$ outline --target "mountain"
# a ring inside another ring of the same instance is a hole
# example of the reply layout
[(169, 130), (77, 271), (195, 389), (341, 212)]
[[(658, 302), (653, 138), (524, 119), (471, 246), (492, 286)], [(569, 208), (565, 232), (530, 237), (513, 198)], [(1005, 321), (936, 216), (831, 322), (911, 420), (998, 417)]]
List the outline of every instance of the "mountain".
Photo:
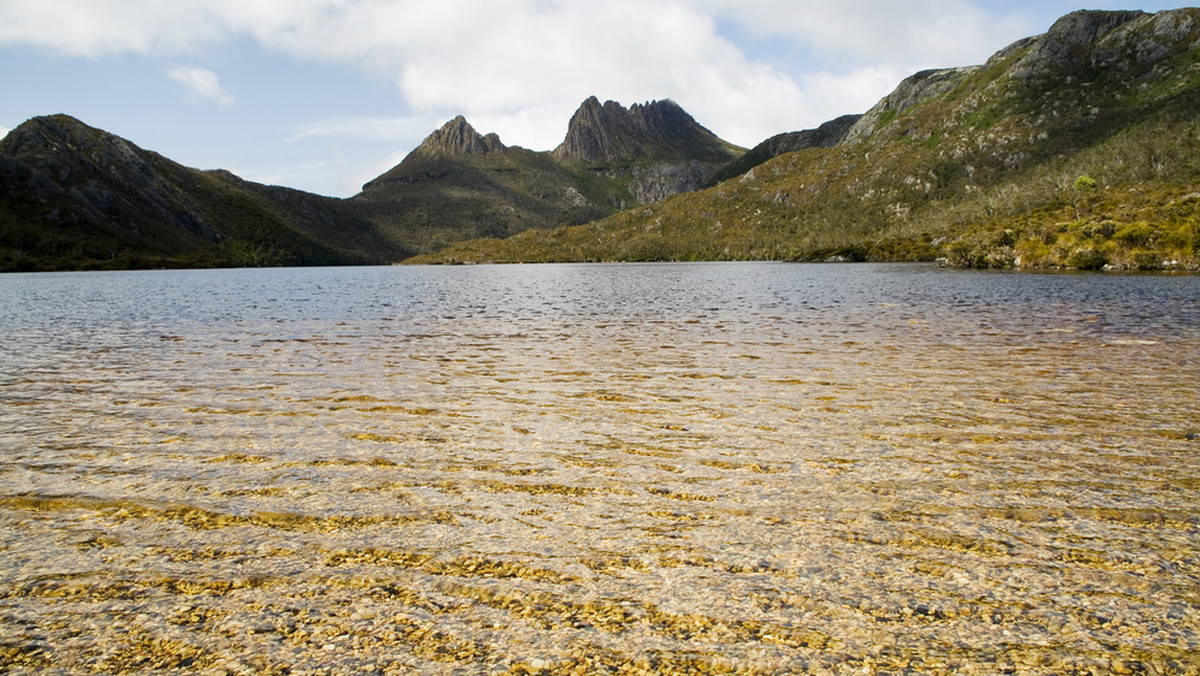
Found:
[[(951, 265), (984, 267), (1161, 269), (1200, 268), (1200, 26), (1200, 8), (1156, 13), (1083, 11), (1063, 16), (1047, 33), (1010, 44), (981, 65), (915, 73), (852, 124), (830, 148), (818, 144), (774, 156), (714, 186), (622, 212), (598, 222), (546, 232), (527, 232), (502, 241), (464, 242), (418, 262), (729, 259), (844, 260), (942, 260)], [(776, 153), (768, 149), (746, 153), (746, 165)]]
[(496, 134), (481, 135), (460, 115), (431, 134), (397, 166), (363, 186), (363, 192), (351, 199), (394, 240), (421, 252), (433, 252), (455, 242), (471, 238), (504, 238), (528, 229), (544, 229), (589, 222), (632, 206), (657, 202), (669, 196), (697, 188), (719, 168), (745, 151), (714, 136), (673, 101), (655, 101), (626, 108), (611, 100), (603, 104), (592, 96), (572, 116), (564, 142), (552, 152), (538, 152), (504, 145)]
[(565, 140), (553, 153), (558, 158), (569, 162), (615, 164), (623, 162), (652, 160), (665, 161), (697, 161), (723, 164), (741, 155), (744, 150), (723, 141), (698, 123), (675, 102), (667, 100), (634, 105), (627, 109), (613, 100), (602, 104), (593, 96), (585, 101), (571, 118)]
[(724, 141), (695, 121), (693, 117), (671, 99), (632, 105), (628, 110), (612, 100), (602, 104), (593, 96), (584, 102), (572, 117), (563, 143), (553, 151), (554, 156), (577, 170), (605, 177), (628, 193), (629, 199), (622, 197), (617, 204), (623, 209), (640, 204), (653, 204), (674, 195), (699, 189), (718, 171), (744, 154), (745, 149)]
[(460, 115), (432, 133), (398, 165), (364, 185), (361, 193), (350, 199), (360, 210), (392, 238), (419, 252), (435, 251), (454, 242), (473, 237), (504, 237), (527, 229), (584, 223), (616, 212), (603, 188), (586, 182), (555, 160), (550, 153), (505, 146), (495, 134), (481, 135)]
[[(505, 237), (526, 230), (584, 223), (699, 186), (714, 171), (743, 150), (718, 139), (672, 101), (651, 102), (626, 109), (611, 101), (601, 106), (593, 96), (572, 119), (564, 144), (555, 152), (538, 152), (504, 145), (496, 134), (481, 135), (460, 115), (432, 133), (397, 166), (366, 184), (360, 194), (346, 201), (245, 181), (226, 171), (202, 171), (184, 166), (63, 114), (32, 118), (0, 140), (0, 270), (391, 263), (419, 253), (429, 253), (466, 238)], [(594, 156), (576, 147), (590, 138), (605, 152)]]
[(156, 267), (347, 264), (388, 262), (412, 253), (380, 237), (374, 225), (340, 201), (293, 190), (246, 182), (228, 172), (190, 169), (63, 114), (29, 119), (0, 141), (0, 270)]

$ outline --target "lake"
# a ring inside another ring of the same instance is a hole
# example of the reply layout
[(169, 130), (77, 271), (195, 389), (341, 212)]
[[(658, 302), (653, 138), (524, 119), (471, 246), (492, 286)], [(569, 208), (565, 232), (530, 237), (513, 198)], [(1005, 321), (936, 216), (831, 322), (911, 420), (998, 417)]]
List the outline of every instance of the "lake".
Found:
[(951, 673), (1200, 673), (1200, 276), (983, 273), (914, 265), (811, 265), (726, 263), (222, 270), (0, 275), (0, 664), (7, 672), (108, 672), (185, 669), (219, 673)]

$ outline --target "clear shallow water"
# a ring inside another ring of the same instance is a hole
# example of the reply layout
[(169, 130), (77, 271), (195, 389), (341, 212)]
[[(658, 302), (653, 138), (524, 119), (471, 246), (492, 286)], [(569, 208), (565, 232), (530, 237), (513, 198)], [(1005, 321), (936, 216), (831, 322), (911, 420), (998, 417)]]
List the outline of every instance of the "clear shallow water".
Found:
[(982, 274), (903, 265), (674, 264), (261, 270), (0, 275), (0, 662), (6, 669), (108, 671), (183, 668), (231, 672), (593, 673), (621, 667), (625, 672), (860, 673), (866, 671), (1200, 673), (1200, 277)]

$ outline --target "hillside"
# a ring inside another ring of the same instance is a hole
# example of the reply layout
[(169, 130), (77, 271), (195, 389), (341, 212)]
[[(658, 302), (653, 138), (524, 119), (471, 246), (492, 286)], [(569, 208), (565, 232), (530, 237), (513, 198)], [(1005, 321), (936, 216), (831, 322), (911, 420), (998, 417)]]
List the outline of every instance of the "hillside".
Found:
[(552, 152), (538, 152), (504, 145), (496, 134), (481, 135), (461, 115), (431, 134), (397, 166), (367, 184), (352, 201), (393, 240), (421, 252), (434, 252), (460, 240), (483, 237), (504, 238), (528, 229), (545, 229), (594, 221), (628, 207), (657, 202), (669, 196), (698, 188), (717, 170), (745, 151), (716, 137), (672, 101), (656, 101), (625, 108), (613, 101), (602, 104), (592, 96), (572, 116), (564, 142)]
[(292, 190), (246, 182), (227, 172), (190, 169), (63, 114), (29, 120), (0, 140), (0, 270), (287, 265), (333, 265), (388, 262), (411, 252), (382, 239), (373, 225), (337, 200)]
[(943, 260), (959, 266), (1160, 269), (1198, 268), (1200, 236), (1200, 28), (1200, 8), (1150, 13), (1078, 11), (1059, 20), (1046, 34), (1016, 42), (979, 66), (928, 71), (908, 78), (856, 122), (833, 147), (811, 147), (781, 154), (707, 190), (681, 195), (580, 226), (458, 244), (423, 262), (776, 259), (781, 260)]

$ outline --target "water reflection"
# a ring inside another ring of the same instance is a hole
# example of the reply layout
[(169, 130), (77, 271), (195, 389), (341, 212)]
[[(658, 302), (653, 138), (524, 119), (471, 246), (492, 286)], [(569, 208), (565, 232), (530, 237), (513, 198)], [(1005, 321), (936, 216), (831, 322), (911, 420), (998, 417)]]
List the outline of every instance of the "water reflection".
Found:
[(1197, 430), (1198, 280), (1188, 277), (963, 274), (915, 266), (620, 265), (252, 271), (5, 276), (2, 314), (11, 336), (0, 349), (0, 543), (1, 663), (110, 671), (184, 667), (259, 672), (320, 669), (468, 673), (591, 672), (621, 665), (629, 672), (860, 672), (864, 670), (1189, 673), (1200, 670)]

